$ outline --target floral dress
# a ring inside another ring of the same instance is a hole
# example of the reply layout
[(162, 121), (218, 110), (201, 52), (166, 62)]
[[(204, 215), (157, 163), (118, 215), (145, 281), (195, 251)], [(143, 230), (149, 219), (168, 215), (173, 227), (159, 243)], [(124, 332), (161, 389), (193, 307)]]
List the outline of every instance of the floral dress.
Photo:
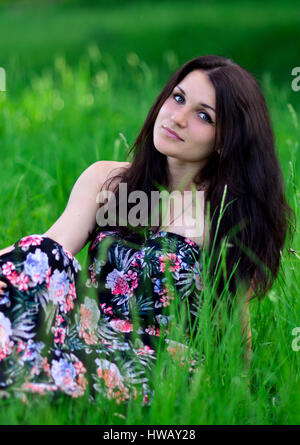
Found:
[(100, 391), (106, 398), (114, 399), (119, 403), (140, 396), (144, 404), (149, 404), (154, 393), (151, 383), (151, 373), (157, 356), (156, 352), (162, 337), (172, 357), (183, 345), (168, 338), (170, 324), (176, 322), (170, 306), (175, 302), (179, 308), (186, 303), (190, 314), (196, 317), (202, 288), (200, 253), (200, 247), (191, 240), (175, 233), (150, 231), (142, 245), (135, 245), (119, 238), (117, 230), (100, 230), (89, 245), (87, 274), (74, 256), (58, 243), (42, 235), (32, 235), (22, 238), (15, 243), (12, 251), (0, 256), (0, 280), (7, 283), (5, 293), (0, 296), (0, 390), (10, 391), (33, 392), (41, 394), (62, 392), (73, 397), (83, 396), (88, 390), (92, 395)]

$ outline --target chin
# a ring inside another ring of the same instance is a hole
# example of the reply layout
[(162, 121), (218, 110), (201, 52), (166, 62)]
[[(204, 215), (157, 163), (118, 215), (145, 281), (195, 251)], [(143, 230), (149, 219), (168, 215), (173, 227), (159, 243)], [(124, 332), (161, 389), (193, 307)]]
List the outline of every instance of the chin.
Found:
[(153, 142), (156, 149), (163, 154), (174, 153), (175, 151), (174, 149), (175, 145), (176, 144), (172, 143), (172, 139), (170, 142), (165, 138), (164, 138), (159, 135), (157, 135), (157, 136), (153, 138)]
[(174, 156), (174, 148), (172, 151), (172, 148), (166, 147), (165, 144), (154, 144), (156, 150), (162, 154), (168, 156)]

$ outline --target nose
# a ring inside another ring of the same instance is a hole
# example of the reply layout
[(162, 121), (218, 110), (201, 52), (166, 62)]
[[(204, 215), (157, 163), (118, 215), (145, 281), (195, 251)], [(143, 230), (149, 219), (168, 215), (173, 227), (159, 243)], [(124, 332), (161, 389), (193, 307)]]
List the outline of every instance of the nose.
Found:
[(185, 110), (182, 108), (179, 110), (175, 110), (177, 111), (172, 114), (171, 118), (175, 124), (176, 124), (181, 127), (186, 127), (187, 123), (187, 110)]

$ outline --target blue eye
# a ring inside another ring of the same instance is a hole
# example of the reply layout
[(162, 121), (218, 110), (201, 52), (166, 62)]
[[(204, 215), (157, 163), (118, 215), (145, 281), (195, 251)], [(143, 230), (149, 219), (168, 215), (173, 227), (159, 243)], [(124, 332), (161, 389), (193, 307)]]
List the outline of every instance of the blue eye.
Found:
[[(178, 103), (183, 103), (184, 101), (184, 97), (181, 95), (177, 93), (173, 94), (173, 96), (174, 100)], [(207, 117), (204, 119), (201, 118), (201, 120), (205, 120), (208, 123), (212, 124), (213, 122), (208, 114), (202, 111), (200, 112), (199, 113), (199, 114), (203, 114)], [(181, 102), (176, 99), (177, 97), (181, 98), (183, 102)]]
[(199, 114), (203, 114), (209, 119), (206, 119), (208, 123), (212, 123), (212, 121), (210, 117), (207, 113), (203, 112), (199, 112)]
[(176, 97), (179, 97), (184, 100), (184, 98), (179, 94), (173, 94), (173, 97), (176, 102), (178, 102), (176, 99)]

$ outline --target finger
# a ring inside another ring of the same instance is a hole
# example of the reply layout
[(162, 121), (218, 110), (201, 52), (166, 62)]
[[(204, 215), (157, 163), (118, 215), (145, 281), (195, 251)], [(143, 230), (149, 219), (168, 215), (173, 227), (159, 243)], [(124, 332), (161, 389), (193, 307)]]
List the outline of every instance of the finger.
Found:
[(0, 282), (0, 290), (3, 291), (3, 289), (7, 288), (7, 284), (4, 282)]

